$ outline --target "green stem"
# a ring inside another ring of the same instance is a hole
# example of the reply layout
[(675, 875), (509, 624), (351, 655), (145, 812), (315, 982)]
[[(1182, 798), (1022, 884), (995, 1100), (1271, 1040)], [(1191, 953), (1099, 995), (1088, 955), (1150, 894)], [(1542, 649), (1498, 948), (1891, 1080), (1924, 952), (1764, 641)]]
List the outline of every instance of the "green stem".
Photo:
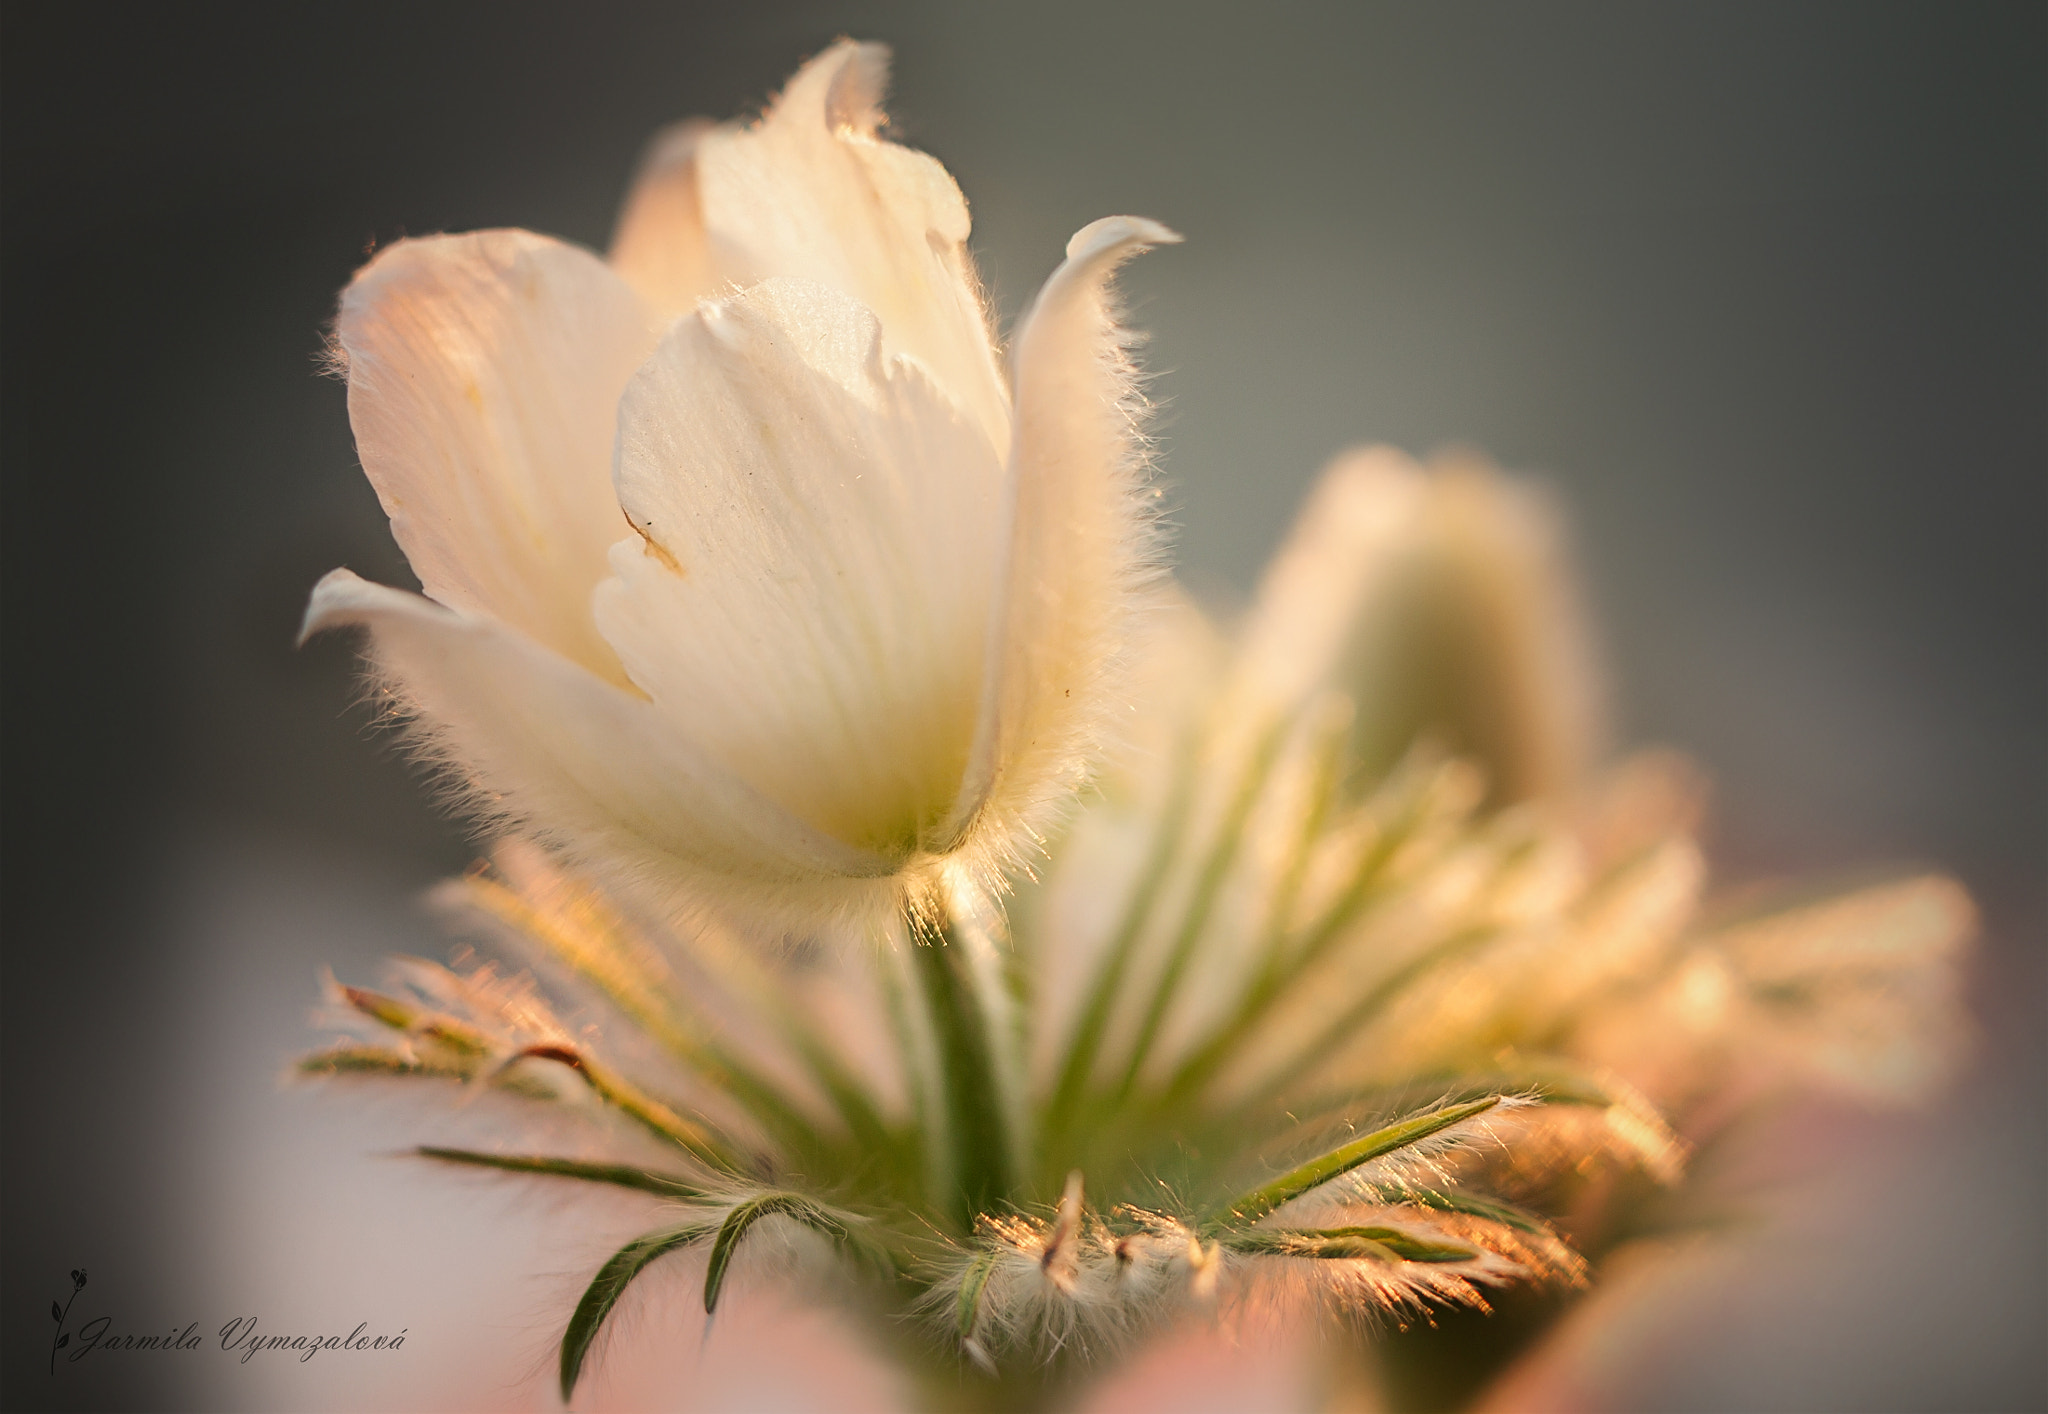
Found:
[(950, 1191), (933, 1194), (934, 1201), (954, 1218), (961, 1232), (971, 1231), (974, 1218), (1011, 1192), (1015, 1162), (996, 1070), (994, 1027), (976, 987), (967, 945), (950, 921), (942, 938), (910, 944), (912, 964), (932, 1023), (941, 1074), (945, 1134), (931, 1139), (951, 1151)]
[(919, 946), (907, 929), (899, 929), (896, 936), (880, 941), (882, 967), (879, 971), (889, 1024), (896, 1042), (911, 1111), (910, 1152), (903, 1155), (908, 1171), (922, 1172), (924, 1194), (950, 1193), (955, 1185), (955, 1172), (946, 1116), (945, 1088), (932, 1016), (917, 974)]

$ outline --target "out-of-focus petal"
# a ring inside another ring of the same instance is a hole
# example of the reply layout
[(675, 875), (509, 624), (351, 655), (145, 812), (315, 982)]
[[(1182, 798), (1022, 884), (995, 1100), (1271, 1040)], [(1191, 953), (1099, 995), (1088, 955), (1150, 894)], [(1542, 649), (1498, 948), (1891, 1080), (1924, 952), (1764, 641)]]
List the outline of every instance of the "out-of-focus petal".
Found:
[(686, 739), (646, 699), (612, 686), (486, 617), (447, 608), (337, 569), (315, 586), (304, 633), (355, 625), (369, 630), (369, 657), (396, 707), (416, 717), (422, 753), (444, 766), (484, 817), (521, 826), (613, 878), (636, 878), (672, 892), (710, 885), (738, 905), (771, 911), (798, 902), (808, 914), (859, 909), (867, 892), (883, 896), (891, 864), (819, 834), (735, 778)]
[(810, 279), (848, 293), (879, 316), (890, 351), (917, 357), (998, 449), (1010, 440), (1007, 401), (984, 306), (966, 247), (970, 224), (966, 202), (944, 167), (926, 154), (880, 139), (889, 56), (885, 46), (841, 41), (805, 65), (756, 125), (706, 133), (696, 154), (697, 183), (716, 279), (744, 286), (774, 275)]
[(1543, 497), (1473, 459), (1443, 459), (1426, 470), (1391, 448), (1369, 448), (1339, 459), (1314, 491), (1263, 583), (1248, 631), (1239, 691), (1258, 716), (1295, 710), (1320, 688), (1337, 688), (1355, 699), (1351, 753), (1360, 784), (1379, 779), (1424, 735), (1483, 766), (1496, 805), (1569, 792), (1580, 783), (1598, 746), (1601, 693), (1589, 633), (1564, 564), (1553, 519)]
[(1968, 1048), (1970, 1030), (1956, 963), (1976, 928), (1976, 911), (1966, 891), (1950, 878), (1920, 875), (1744, 919), (1711, 936), (1715, 949), (1730, 960), (1748, 995), (1753, 1040), (1778, 1052), (1782, 1068), (1874, 1102), (1922, 1099), (1952, 1077)]
[(680, 320), (626, 392), (620, 410), (618, 498), (639, 538), (621, 542), (596, 602), (599, 623), (635, 682), (678, 727), (783, 807), (841, 840), (900, 859), (932, 845), (931, 830), (951, 811), (973, 738), (998, 560), (1001, 471), (994, 449), (912, 361), (884, 354), (875, 316), (842, 292), (808, 282), (776, 279)]
[(1679, 752), (1651, 748), (1621, 759), (1588, 784), (1578, 812), (1576, 831), (1590, 863), (1597, 868), (1611, 867), (1666, 839), (1697, 834), (1707, 809), (1711, 785), (1702, 769)]
[(985, 810), (1010, 836), (1041, 823), (1044, 811), (1082, 785), (1095, 750), (1113, 730), (1118, 705), (1113, 686), (1153, 564), (1154, 539), (1133, 398), (1133, 375), (1110, 299), (1109, 279), (1120, 264), (1143, 249), (1181, 239), (1163, 225), (1139, 218), (1112, 216), (1080, 230), (1019, 328), (1014, 351), (1017, 430), (1012, 454), (1006, 575), (975, 756), (956, 823), (963, 832)]
[(698, 299), (715, 291), (717, 283), (705, 230), (697, 170), (697, 149), (714, 125), (701, 119), (665, 128), (649, 143), (617, 223), (608, 259), (614, 269), (661, 315), (670, 319), (688, 310)]
[(1334, 679), (1362, 607), (1387, 576), (1426, 495), (1426, 477), (1410, 458), (1391, 448), (1375, 447), (1351, 453), (1329, 466), (1304, 503), (1291, 531), (1262, 578), (1241, 649), (1239, 686), (1266, 713), (1292, 710)]
[(655, 345), (647, 308), (619, 277), (587, 251), (523, 231), (500, 230), (404, 241), (385, 250), (359, 273), (342, 297), (336, 337), (347, 359), (350, 416), (361, 461), (428, 596), (450, 607), (487, 614), (603, 677), (621, 682), (619, 665), (589, 616), (589, 593), (606, 571), (606, 551), (623, 531), (608, 475), (616, 405), (628, 378)]

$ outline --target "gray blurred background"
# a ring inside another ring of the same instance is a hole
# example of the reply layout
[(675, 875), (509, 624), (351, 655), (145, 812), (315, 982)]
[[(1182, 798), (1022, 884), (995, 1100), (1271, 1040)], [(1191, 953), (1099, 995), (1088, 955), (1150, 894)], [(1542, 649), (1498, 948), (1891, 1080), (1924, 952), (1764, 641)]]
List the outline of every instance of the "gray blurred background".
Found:
[[(314, 368), (333, 298), (372, 242), (433, 230), (519, 224), (601, 246), (640, 142), (663, 121), (756, 106), (808, 54), (843, 32), (894, 44), (899, 132), (947, 162), (973, 202), (982, 268), (1012, 317), (1081, 223), (1117, 211), (1162, 218), (1189, 239), (1134, 266), (1127, 285), (1151, 345), (1185, 578), (1214, 603), (1242, 598), (1319, 465), (1350, 442), (1473, 443), (1561, 491), (1611, 655), (1623, 738), (1686, 747), (1719, 778), (1715, 852), (1732, 878), (1908, 858), (1950, 866), (1976, 891), (1987, 921), (1973, 980), (1987, 1043), (1971, 1080), (1932, 1117), (1849, 1130), (1836, 1220), (1801, 1258), (1726, 1286), (1711, 1312), (1616, 1369), (1624, 1408), (2025, 1410), (2043, 1407), (2044, 1248), (2044, 494), (2048, 494), (2048, 138), (2042, 5), (2012, 4), (861, 4), (214, 3), (153, 7), (9, 2), (0, 13), (4, 523), (4, 1247), (0, 1395), (8, 1408), (429, 1408), (515, 1399), (460, 1372), (544, 1360), (565, 1295), (599, 1243), (577, 1219), (376, 1157), (420, 1132), (421, 1119), (276, 1089), (325, 963), (363, 978), (386, 951), (443, 951), (415, 895), (472, 849), (353, 706), (348, 645), (290, 646), (308, 586), (333, 565), (410, 583), (351, 453), (341, 388)], [(92, 1276), (78, 1309), (143, 1333), (257, 1313), (267, 1329), (408, 1328), (403, 1356), (239, 1365), (218, 1354), (98, 1356), (48, 1375), (49, 1302), (82, 1263)]]

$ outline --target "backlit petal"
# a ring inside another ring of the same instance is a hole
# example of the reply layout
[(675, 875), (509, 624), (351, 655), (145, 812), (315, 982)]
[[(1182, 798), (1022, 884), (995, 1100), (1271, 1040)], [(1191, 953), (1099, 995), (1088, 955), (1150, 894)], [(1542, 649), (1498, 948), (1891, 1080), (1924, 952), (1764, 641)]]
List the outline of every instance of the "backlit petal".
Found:
[(587, 251), (525, 232), (502, 230), (404, 241), (383, 251), (359, 273), (342, 297), (337, 338), (347, 358), (350, 414), (361, 461), (427, 594), (445, 605), (490, 615), (604, 677), (619, 680), (619, 666), (589, 617), (589, 591), (606, 572), (606, 551), (623, 531), (608, 475), (616, 405), (627, 380), (656, 342), (649, 313), (627, 285)]
[(864, 894), (886, 895), (892, 864), (824, 837), (762, 797), (691, 744), (645, 699), (610, 685), (490, 619), (445, 607), (337, 569), (318, 583), (308, 607), (305, 634), (348, 625), (369, 629), (369, 657), (399, 710), (416, 716), (422, 752), (445, 767), (485, 818), (524, 826), (586, 864), (668, 889), (709, 891), (771, 912), (798, 894), (813, 917), (820, 901), (840, 911), (859, 907)]
[(995, 451), (913, 362), (884, 354), (874, 315), (834, 288), (778, 278), (679, 321), (626, 392), (620, 411), (618, 497), (639, 537), (620, 544), (595, 604), (600, 624), (635, 682), (680, 729), (785, 808), (839, 839), (900, 858), (916, 851), (952, 807), (973, 737), (999, 546), (1000, 468)]
[(774, 275), (808, 279), (840, 289), (874, 312), (883, 326), (888, 350), (916, 357), (998, 448), (1009, 441), (1007, 401), (986, 314), (966, 247), (970, 224), (966, 202), (944, 167), (926, 154), (880, 139), (889, 54), (884, 46), (841, 41), (805, 65), (758, 123), (745, 129), (723, 128), (705, 135), (695, 157), (698, 188), (716, 279), (744, 286)]
[(671, 318), (690, 309), (698, 299), (715, 291), (717, 283), (704, 224), (697, 170), (697, 150), (714, 125), (695, 119), (663, 130), (649, 144), (620, 215), (608, 259), (613, 267), (662, 317)]
[(1150, 569), (1153, 538), (1133, 401), (1133, 376), (1109, 296), (1108, 280), (1122, 261), (1151, 246), (1180, 239), (1155, 221), (1116, 216), (1096, 222), (1077, 233), (1019, 329), (1014, 353), (1017, 427), (1012, 459), (1006, 572), (991, 674), (972, 770), (955, 824), (964, 830), (984, 808), (1007, 833), (1025, 827), (1081, 784), (1118, 708), (1111, 686)]

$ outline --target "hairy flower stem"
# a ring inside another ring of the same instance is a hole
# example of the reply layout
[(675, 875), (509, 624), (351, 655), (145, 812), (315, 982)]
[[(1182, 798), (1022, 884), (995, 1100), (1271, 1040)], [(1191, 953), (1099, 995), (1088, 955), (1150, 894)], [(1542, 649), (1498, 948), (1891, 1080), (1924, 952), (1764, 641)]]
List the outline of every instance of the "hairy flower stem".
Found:
[(932, 1193), (933, 1202), (956, 1222), (961, 1232), (971, 1232), (975, 1216), (1011, 1195), (1016, 1167), (997, 1071), (996, 1030), (973, 977), (969, 946), (958, 925), (949, 921), (942, 935), (911, 946), (913, 966), (932, 1025), (941, 1073), (942, 1113), (934, 1117), (945, 1129), (930, 1141), (951, 1158), (942, 1180), (951, 1190)]

